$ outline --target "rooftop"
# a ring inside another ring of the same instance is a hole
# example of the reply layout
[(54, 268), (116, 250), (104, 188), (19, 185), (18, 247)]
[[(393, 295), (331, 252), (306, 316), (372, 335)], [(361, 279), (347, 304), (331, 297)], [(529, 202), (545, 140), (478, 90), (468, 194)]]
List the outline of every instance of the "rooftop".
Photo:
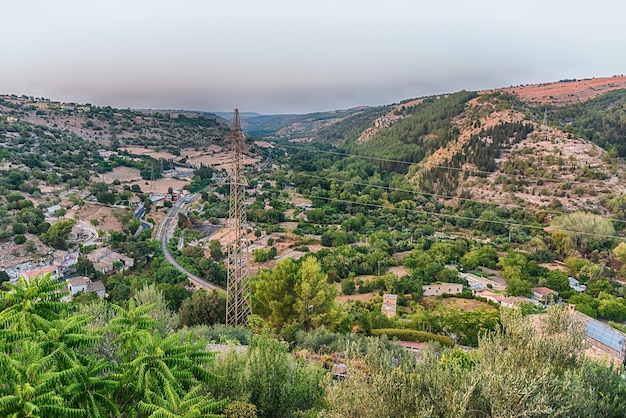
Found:
[(21, 275), (27, 278), (31, 278), (41, 274), (44, 274), (58, 271), (58, 268), (55, 266), (47, 266), (42, 268), (26, 271), (21, 274)]
[(76, 286), (81, 286), (87, 284), (88, 284), (92, 281), (87, 277), (74, 277), (69, 280), (70, 285), (75, 287)]
[(546, 287), (537, 287), (530, 289), (534, 292), (543, 296), (552, 295), (556, 295), (559, 293), (555, 291)]

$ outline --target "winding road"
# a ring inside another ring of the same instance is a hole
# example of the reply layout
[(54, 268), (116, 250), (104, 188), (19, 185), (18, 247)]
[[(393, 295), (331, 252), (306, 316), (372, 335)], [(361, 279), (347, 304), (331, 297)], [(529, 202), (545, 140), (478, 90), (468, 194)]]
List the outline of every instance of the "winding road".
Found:
[(177, 262), (170, 252), (167, 244), (175, 229), (178, 219), (178, 212), (185, 213), (190, 204), (200, 195), (195, 193), (174, 203), (158, 226), (156, 230), (155, 238), (161, 241), (162, 249), (165, 259), (177, 269), (187, 275), (188, 279), (197, 288), (202, 288), (206, 290), (219, 290), (224, 291), (224, 289), (193, 274), (188, 271)]

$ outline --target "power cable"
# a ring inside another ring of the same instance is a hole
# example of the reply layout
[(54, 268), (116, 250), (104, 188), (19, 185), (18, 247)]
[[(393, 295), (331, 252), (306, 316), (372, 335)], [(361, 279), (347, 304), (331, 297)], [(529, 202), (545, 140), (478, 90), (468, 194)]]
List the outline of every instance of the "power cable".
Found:
[[(366, 156), (358, 154), (353, 154), (335, 151), (320, 150), (312, 147), (293, 146), (280, 144), (281, 147), (306, 151), (317, 153), (322, 153), (347, 157), (353, 157), (366, 160), (412, 165), (419, 165), (421, 162), (415, 162), (375, 157)], [(433, 165), (428, 168), (437, 168), (462, 172), (467, 172), (471, 174), (479, 174), (492, 175), (496, 172), (474, 169), (469, 169), (465, 168), (439, 165)], [(511, 177), (531, 179), (536, 181), (540, 180), (548, 182), (562, 183), (563, 179), (558, 179), (547, 177), (530, 176), (523, 174), (514, 174), (500, 173), (503, 175)], [(587, 182), (576, 180), (566, 182), (572, 184), (589, 184)], [(578, 168), (575, 166), (563, 166), (566, 168)]]
[[(520, 205), (510, 204), (504, 204), (492, 202), (485, 202), (470, 198), (438, 194), (391, 187), (376, 185), (348, 180), (346, 180), (330, 177), (319, 176), (306, 173), (297, 173), (302, 176), (323, 180), (334, 181), (375, 188), (378, 188), (390, 191), (397, 191), (410, 193), (416, 195), (421, 195), (447, 199), (456, 199), (481, 204), (499, 206), (501, 207), (522, 209), (528, 211), (528, 208)], [(537, 211), (560, 215), (567, 215), (568, 213), (560, 211), (545, 209), (537, 209)], [(626, 223), (626, 220), (610, 217), (603, 217), (606, 219), (617, 222)]]
[[(547, 227), (518, 223), (507, 221), (482, 219), (460, 215), (448, 214), (443, 214), (436, 212), (414, 209), (399, 208), (395, 207), (392, 208), (380, 205), (370, 203), (350, 201), (349, 200), (325, 197), (302, 194), (302, 196), (311, 199), (311, 200), (316, 199), (349, 204), (359, 205), (382, 209), (403, 211), (418, 214), (430, 216), (445, 217), (456, 219), (469, 220), (473, 221), (484, 222), (509, 226), (516, 226), (525, 227), (530, 229), (541, 230), (545, 232)], [(560, 228), (555, 228), (551, 231), (557, 231), (601, 238), (609, 238), (621, 240), (625, 240), (625, 238), (615, 235), (610, 235), (600, 234), (578, 231), (568, 230)]]

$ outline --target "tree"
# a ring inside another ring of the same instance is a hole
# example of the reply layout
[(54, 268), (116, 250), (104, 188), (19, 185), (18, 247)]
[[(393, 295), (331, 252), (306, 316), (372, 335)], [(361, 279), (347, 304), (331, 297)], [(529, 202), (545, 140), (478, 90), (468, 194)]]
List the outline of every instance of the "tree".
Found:
[[(350, 377), (339, 384), (329, 384), (327, 399), (330, 416), (375, 418), (380, 416), (391, 417), (460, 417), (477, 418), (491, 416), (591, 416), (614, 417), (623, 416), (626, 410), (623, 400), (626, 395), (626, 385), (619, 371), (584, 357), (585, 339), (584, 330), (573, 321), (565, 309), (558, 307), (540, 319), (542, 332), (538, 333), (529, 319), (523, 318), (517, 310), (502, 310), (502, 326), (480, 338), (477, 350), (461, 353), (446, 350), (442, 354), (426, 349), (420, 363), (407, 353), (387, 348), (374, 341), (364, 342), (345, 352), (344, 363), (360, 365), (350, 368)], [(580, 397), (571, 395), (580, 391), (585, 395)], [(394, 357), (399, 364), (392, 367)]]
[(49, 230), (41, 235), (41, 239), (45, 244), (58, 249), (67, 249), (67, 240), (72, 229), (74, 224), (74, 220), (61, 220), (56, 223), (48, 229)]
[(225, 323), (225, 317), (226, 303), (225, 298), (216, 291), (207, 292), (202, 289), (193, 293), (191, 297), (183, 301), (179, 311), (179, 326), (212, 325), (218, 323)]
[(609, 220), (601, 216), (589, 213), (579, 212), (569, 214), (555, 217), (551, 223), (550, 227), (556, 242), (557, 240), (562, 241), (565, 237), (570, 239), (574, 247), (578, 249), (583, 255), (587, 253), (589, 249), (599, 248), (612, 239), (615, 233), (615, 229)]
[(267, 319), (272, 325), (279, 329), (287, 325), (298, 323), (308, 329), (309, 327), (332, 323), (336, 310), (334, 302), (335, 292), (334, 287), (327, 283), (327, 277), (322, 271), (319, 262), (313, 257), (308, 257), (300, 264), (292, 259), (280, 260), (272, 270), (261, 270), (251, 282), (252, 292), (254, 296), (255, 312)]
[(296, 284), (295, 291), (297, 296), (294, 307), (298, 315), (298, 321), (303, 324), (305, 330), (325, 324), (332, 324), (334, 318), (337, 312), (334, 299), (336, 295), (336, 291), (334, 287), (328, 284), (326, 275), (322, 271), (319, 262), (313, 257), (308, 257), (303, 262), (300, 269), (300, 279)]
[(346, 278), (341, 284), (342, 293), (345, 295), (352, 295), (356, 291), (356, 287), (354, 278)]
[(600, 292), (598, 296), (599, 304), (598, 309), (598, 313), (600, 317), (611, 320), (622, 322), (626, 320), (626, 304), (623, 298), (617, 298), (610, 294), (604, 292)]
[(258, 248), (253, 251), (254, 262), (264, 262), (268, 260), (268, 253), (264, 250), (262, 248)]
[(615, 257), (622, 265), (621, 271), (623, 276), (626, 272), (626, 243), (622, 242), (621, 242), (613, 249), (613, 253)]
[(221, 244), (219, 241), (214, 239), (209, 242), (209, 245), (210, 255), (213, 260), (217, 262), (224, 258), (224, 255), (222, 251)]
[(505, 267), (502, 271), (503, 276), (507, 282), (506, 294), (510, 296), (524, 296), (528, 297), (532, 295), (531, 287), (532, 288), (531, 283), (525, 280), (520, 268), (518, 267)]
[(451, 309), (446, 312), (441, 320), (445, 331), (456, 336), (456, 342), (461, 345), (478, 347), (479, 337), (489, 331), (494, 331), (500, 323), (500, 312), (496, 309), (489, 309), (481, 308), (470, 311), (461, 311), (457, 309)]
[(8, 274), (5, 270), (0, 270), (0, 288), (2, 288), (2, 284), (9, 281), (10, 280), (10, 276)]
[(97, 274), (94, 266), (92, 261), (85, 257), (80, 256), (74, 266), (77, 275), (91, 278), (95, 278)]
[[(170, 333), (165, 337), (153, 330), (161, 326), (149, 316), (154, 308), (153, 304), (137, 306), (134, 299), (129, 300), (127, 309), (101, 301), (79, 307), (80, 313), (74, 313), (71, 305), (60, 301), (65, 294), (59, 290), (63, 285), (47, 275), (34, 277), (29, 280), (20, 279), (17, 284), (7, 284), (9, 290), (0, 292), (5, 308), (0, 313), (0, 339), (2, 343), (0, 360), (0, 417), (94, 417), (188, 417), (215, 416), (226, 406), (226, 401), (216, 401), (209, 388), (218, 378), (207, 369), (214, 361), (215, 354), (206, 350), (206, 341), (195, 339), (190, 332), (184, 340), (180, 334)], [(137, 299), (154, 299), (155, 293), (151, 296), (141, 291)]]
[(546, 278), (546, 287), (556, 291), (562, 296), (568, 296), (571, 290), (569, 283), (568, 276), (564, 273), (557, 270), (552, 270)]
[(148, 316), (161, 324), (162, 324), (164, 332), (169, 333), (173, 331), (178, 326), (178, 315), (170, 310), (166, 300), (162, 292), (158, 290), (155, 284), (151, 284), (149, 285), (145, 285), (134, 297), (139, 306), (150, 305), (154, 305), (154, 308), (148, 312)]
[(17, 284), (3, 283), (8, 290), (0, 290), (0, 295), (7, 307), (0, 315), (0, 323), (5, 330), (12, 328), (19, 332), (28, 333), (38, 330), (48, 331), (52, 325), (52, 321), (58, 319), (62, 310), (68, 306), (59, 300), (68, 293), (60, 291), (65, 285), (53, 279), (50, 274), (36, 276), (28, 280), (24, 277), (20, 277)]

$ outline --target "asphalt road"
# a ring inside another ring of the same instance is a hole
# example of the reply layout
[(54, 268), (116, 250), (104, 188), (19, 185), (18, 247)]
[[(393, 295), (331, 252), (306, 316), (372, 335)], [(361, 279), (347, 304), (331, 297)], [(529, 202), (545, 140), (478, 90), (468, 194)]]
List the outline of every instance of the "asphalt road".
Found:
[[(200, 194), (195, 193), (174, 203), (172, 207), (168, 211), (163, 219), (159, 224), (157, 228), (155, 238), (161, 241), (162, 249), (165, 259), (177, 269), (188, 276), (188, 280), (198, 288), (203, 288), (207, 290), (224, 290), (224, 289), (189, 272), (176, 261), (169, 251), (167, 244), (175, 229), (178, 218), (178, 213), (182, 211), (184, 213), (188, 207)], [(190, 203), (185, 203), (188, 199)]]

